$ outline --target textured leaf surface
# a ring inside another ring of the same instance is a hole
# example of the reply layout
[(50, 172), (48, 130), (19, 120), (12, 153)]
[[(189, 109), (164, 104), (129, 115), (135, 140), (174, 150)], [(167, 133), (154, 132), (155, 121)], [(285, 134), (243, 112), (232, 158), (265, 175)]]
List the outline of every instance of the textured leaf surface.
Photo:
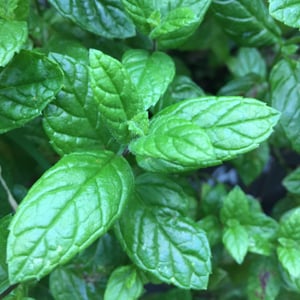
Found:
[(280, 127), (295, 151), (300, 152), (300, 137), (299, 133), (300, 111), (300, 63), (293, 60), (280, 60), (273, 68), (270, 75), (271, 92), (272, 106), (281, 112)]
[(37, 278), (38, 279), (50, 272), (59, 264), (63, 264), (81, 250), (91, 244), (94, 240), (107, 231), (113, 222), (120, 214), (131, 190), (133, 182), (131, 170), (126, 161), (121, 157), (117, 156), (111, 152), (84, 152), (70, 154), (63, 157), (56, 165), (51, 168), (36, 182), (22, 202), (11, 224), (8, 242), (8, 256), (9, 274), (11, 283)]
[(41, 114), (41, 112), (54, 97), (61, 88), (63, 79), (63, 75), (59, 67), (44, 56), (39, 54), (23, 51), (14, 58), (14, 59), (0, 74), (0, 133), (19, 127)]
[(120, 62), (105, 54), (97, 50), (90, 50), (90, 64), (91, 86), (95, 97), (99, 104), (100, 111), (107, 124), (108, 128), (116, 139), (122, 143), (127, 143), (130, 139), (130, 134), (128, 128), (128, 122), (136, 115), (143, 110), (142, 102), (141, 102), (126, 70)]
[(210, 256), (210, 250), (207, 239), (205, 234), (198, 225), (189, 219), (184, 217), (175, 210), (149, 205), (136, 196), (130, 203), (126, 211), (126, 216), (122, 217), (116, 225), (115, 229), (118, 237), (127, 253), (135, 264), (142, 269), (156, 276), (164, 282), (173, 284), (179, 287), (187, 289), (204, 289), (207, 287), (208, 277), (211, 271)]
[(14, 17), (14, 12), (18, 5), (19, 0), (0, 0), (0, 18), (7, 19), (13, 19)]
[(98, 35), (108, 38), (125, 38), (133, 36), (135, 33), (134, 26), (131, 21), (123, 10), (122, 4), (117, 0), (103, 0), (105, 1), (89, 0), (84, 1), (78, 0), (69, 1), (59, 0), (50, 0), (49, 2), (64, 16), (75, 22), (83, 28)]
[(48, 105), (44, 112), (43, 125), (52, 145), (57, 152), (61, 155), (77, 151), (103, 149), (104, 147), (109, 148), (109, 141), (111, 138), (101, 119), (98, 108), (98, 104), (93, 98), (91, 89), (88, 82), (88, 71), (87, 62), (83, 60), (79, 61), (69, 56), (54, 53), (50, 56), (62, 67), (65, 76), (64, 85), (54, 101)]
[(283, 184), (288, 191), (294, 194), (300, 195), (300, 168), (298, 168), (283, 179)]
[(212, 7), (218, 20), (227, 34), (236, 40), (241, 44), (245, 46), (254, 46), (254, 47), (272, 44), (280, 41), (280, 30), (269, 14), (267, 8), (262, 0), (213, 0), (213, 4)]
[(25, 22), (13, 21), (6, 21), (0, 19), (0, 67), (5, 66), (12, 58), (16, 52), (19, 52), (22, 46), (27, 38), (27, 26)]
[(293, 27), (300, 28), (300, 4), (298, 1), (292, 0), (269, 0), (269, 11), (272, 16), (273, 17), (278, 20), (289, 26)]
[(143, 291), (143, 283), (141, 278), (140, 278), (136, 268), (133, 266), (123, 266), (114, 270), (111, 275), (107, 284), (104, 296), (104, 300), (109, 300), (113, 299), (118, 300), (126, 300), (130, 299), (134, 300), (138, 299), (141, 295)]
[(249, 240), (248, 234), (245, 228), (236, 221), (232, 220), (227, 224), (230, 225), (226, 227), (223, 233), (223, 237), (222, 239), (225, 246), (228, 251), (238, 264), (242, 263), (248, 250)]
[(277, 252), (279, 260), (283, 266), (288, 272), (292, 277), (300, 277), (300, 268), (299, 270), (300, 261), (300, 208), (296, 208), (288, 212), (284, 215), (280, 221), (280, 224), (278, 236), (279, 245), (277, 248)]
[(237, 97), (204, 97), (186, 100), (170, 106), (155, 115), (151, 121), (148, 135), (145, 136), (131, 142), (129, 148), (137, 157), (138, 162), (145, 170), (170, 172), (187, 170), (216, 164), (224, 160), (230, 159), (237, 155), (254, 149), (272, 133), (272, 127), (278, 122), (279, 114), (277, 111), (254, 99)]
[(122, 61), (130, 76), (131, 80), (136, 87), (139, 94), (143, 102), (144, 110), (146, 110), (155, 104), (164, 93), (175, 75), (175, 67), (171, 58), (167, 55), (161, 52), (156, 51), (151, 54), (147, 51), (143, 50), (129, 50), (124, 55)]

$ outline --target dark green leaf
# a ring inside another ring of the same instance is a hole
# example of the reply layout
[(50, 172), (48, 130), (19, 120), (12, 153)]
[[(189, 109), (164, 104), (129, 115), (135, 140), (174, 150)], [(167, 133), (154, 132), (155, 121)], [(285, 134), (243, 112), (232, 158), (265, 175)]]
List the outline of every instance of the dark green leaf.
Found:
[(78, 151), (102, 149), (109, 148), (112, 139), (101, 118), (98, 108), (98, 104), (93, 97), (91, 89), (88, 82), (88, 71), (87, 62), (77, 60), (69, 56), (54, 53), (50, 56), (62, 67), (65, 76), (64, 85), (62, 89), (53, 102), (48, 105), (44, 112), (43, 124), (46, 132), (50, 139), (50, 142), (58, 154), (62, 155)]
[(0, 73), (0, 134), (23, 125), (41, 114), (41, 112), (54, 97), (60, 89), (62, 85), (63, 75), (59, 67), (44, 56), (33, 52), (23, 51)]
[(283, 184), (288, 191), (294, 194), (300, 195), (300, 168), (298, 168), (295, 170), (286, 177), (284, 178), (283, 183)]
[(90, 66), (91, 86), (95, 97), (99, 104), (99, 109), (109, 129), (114, 137), (121, 143), (127, 143), (130, 139), (130, 134), (128, 128), (128, 123), (134, 116), (143, 111), (143, 104), (138, 95), (131, 81), (128, 73), (120, 62), (105, 54), (97, 50), (90, 50)]
[(293, 148), (295, 150), (300, 152), (300, 136), (298, 133), (300, 118), (300, 64), (298, 61), (285, 59), (278, 62), (273, 68), (270, 75), (271, 92), (272, 106), (277, 109), (282, 113), (280, 121), (280, 126)]
[(50, 0), (49, 2), (64, 16), (75, 22), (83, 28), (95, 34), (108, 38), (127, 38), (135, 35), (135, 30), (131, 21), (123, 10), (122, 4), (117, 0), (105, 0), (100, 2), (96, 0), (87, 0), (83, 1), (77, 0), (71, 2), (67, 2), (63, 0)]
[(143, 100), (143, 108), (146, 110), (155, 104), (164, 93), (175, 75), (175, 67), (171, 58), (167, 55), (161, 52), (156, 51), (151, 54), (147, 51), (143, 50), (129, 50), (124, 55), (122, 61), (130, 76), (131, 80), (136, 87), (141, 99)]
[[(22, 46), (25, 42), (27, 38), (27, 25), (25, 22), (13, 21), (6, 21), (0, 19), (0, 67), (5, 66), (12, 58), (16, 52), (19, 52)], [(0, 4), (0, 10), (1, 8), (1, 2)], [(1, 16), (1, 10), (0, 13)]]
[(204, 218), (197, 222), (201, 229), (203, 229), (205, 232), (209, 241), (211, 247), (215, 245), (221, 241), (222, 237), (221, 232), (222, 234), (222, 228), (221, 224), (216, 216), (211, 215), (204, 217)]
[(127, 299), (135, 300), (139, 298), (143, 291), (143, 283), (136, 268), (133, 266), (123, 266), (114, 270), (109, 279), (105, 292), (104, 296), (104, 300), (109, 300), (113, 299), (118, 300), (129, 300)]
[(150, 205), (142, 200), (136, 195), (131, 201), (126, 211), (115, 227), (117, 235), (125, 250), (135, 264), (142, 269), (156, 276), (164, 282), (173, 284), (179, 287), (187, 289), (204, 289), (207, 287), (208, 279), (211, 269), (210, 258), (210, 250), (207, 239), (205, 234), (198, 225), (188, 218), (184, 217), (175, 210)]
[(272, 16), (273, 17), (278, 20), (289, 26), (293, 27), (300, 28), (300, 3), (296, 1), (292, 0), (287, 0), (283, 1), (279, 0), (269, 0), (269, 11)]
[(247, 46), (254, 46), (254, 47), (272, 44), (280, 42), (280, 30), (268, 13), (267, 8), (262, 0), (231, 0), (227, 1), (221, 0), (213, 0), (213, 5), (212, 5), (215, 15), (222, 26), (226, 33), (237, 41), (242, 45)]
[(50, 272), (59, 264), (63, 264), (81, 250), (90, 245), (93, 241), (106, 232), (111, 225), (121, 213), (132, 188), (133, 180), (131, 170), (126, 160), (108, 151), (106, 152), (97, 152), (75, 153), (64, 156), (57, 164), (50, 169), (36, 182), (20, 205), (10, 227), (10, 233), (8, 241), (8, 256), (9, 274), (11, 283), (33, 279), (38, 279)]
[(154, 293), (142, 298), (144, 300), (187, 300), (193, 300), (191, 291), (180, 289), (175, 288), (163, 293)]
[(292, 277), (300, 277), (300, 271), (299, 267), (300, 263), (300, 208), (296, 208), (283, 215), (280, 221), (280, 224), (278, 236), (279, 245), (277, 248), (277, 252), (279, 260), (284, 268), (285, 268)]
[(258, 100), (248, 98), (234, 97), (204, 97), (186, 100), (170, 106), (166, 108), (154, 116), (151, 121), (148, 135), (133, 141), (129, 146), (130, 150), (136, 155), (139, 165), (147, 170), (169, 172), (189, 170), (217, 164), (224, 160), (230, 159), (237, 155), (254, 149), (272, 133), (272, 128), (277, 122), (279, 118), (279, 113)]

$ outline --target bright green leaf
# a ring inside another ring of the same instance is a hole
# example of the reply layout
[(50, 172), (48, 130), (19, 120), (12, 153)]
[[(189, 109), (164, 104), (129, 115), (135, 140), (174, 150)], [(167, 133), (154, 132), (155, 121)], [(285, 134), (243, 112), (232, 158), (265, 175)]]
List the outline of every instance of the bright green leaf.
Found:
[[(0, 18), (7, 19), (5, 20), (13, 19), (14, 17), (14, 12), (18, 5), (19, 0), (0, 0)], [(1, 20), (0, 22), (1, 24)], [(0, 39), (1, 41), (1, 37)]]
[(222, 239), (225, 246), (227, 250), (239, 265), (242, 263), (247, 253), (249, 244), (249, 239), (247, 231), (244, 226), (242, 226), (239, 222), (235, 220), (232, 220), (226, 224), (228, 224), (224, 230)]
[(300, 3), (294, 0), (284, 0), (286, 1), (278, 0), (269, 0), (269, 11), (271, 15), (271, 16), (289, 26), (293, 27), (300, 28)]
[(300, 152), (300, 136), (298, 133), (300, 118), (300, 62), (286, 59), (287, 60), (280, 60), (273, 68), (270, 75), (271, 92), (272, 106), (281, 112), (280, 127), (283, 132), (291, 144), (294, 150)]
[(8, 241), (8, 256), (9, 274), (11, 283), (33, 279), (38, 279), (50, 272), (58, 265), (64, 263), (70, 259), (77, 253), (91, 244), (95, 239), (104, 234), (121, 213), (132, 188), (133, 182), (131, 170), (126, 160), (108, 151), (106, 152), (89, 152), (75, 153), (64, 156), (58, 163), (51, 168), (36, 182), (20, 205), (11, 223)]
[(139, 298), (143, 291), (143, 283), (136, 268), (133, 266), (123, 266), (114, 270), (109, 279), (105, 292), (104, 296), (104, 300), (109, 300), (113, 299), (118, 300), (129, 300), (127, 299), (135, 300)]
[[(27, 38), (27, 25), (25, 22), (13, 21), (6, 21), (0, 19), (0, 67), (5, 66), (12, 58), (16, 52), (19, 52), (22, 46), (25, 42)], [(1, 7), (1, 2), (0, 5)]]
[(86, 1), (76, 0), (71, 2), (67, 2), (63, 0), (50, 0), (49, 2), (64, 16), (75, 22), (84, 29), (101, 36), (108, 38), (127, 38), (135, 35), (135, 30), (131, 21), (123, 10), (122, 4), (117, 0), (105, 0), (100, 2), (96, 0), (84, 0)]
[(124, 215), (118, 222), (115, 227), (117, 235), (125, 250), (135, 264), (142, 269), (156, 276), (164, 282), (172, 284), (185, 289), (206, 289), (209, 275), (211, 271), (210, 256), (210, 250), (206, 236), (200, 227), (190, 219), (183, 216), (175, 210), (150, 205), (142, 200), (136, 195), (131, 201)]
[(298, 168), (292, 172), (287, 176), (284, 179), (282, 183), (288, 191), (294, 194), (300, 195), (300, 168)]
[(93, 97), (91, 89), (88, 82), (88, 70), (87, 63), (83, 61), (79, 61), (69, 56), (55, 53), (51, 53), (51, 58), (55, 60), (62, 67), (65, 76), (64, 85), (62, 89), (53, 102), (48, 105), (44, 112), (43, 126), (50, 139), (50, 142), (59, 155), (63, 155), (71, 152), (109, 148), (112, 139), (101, 118), (98, 108), (98, 104)]
[(90, 52), (90, 72), (91, 86), (95, 97), (99, 104), (99, 109), (109, 129), (114, 137), (121, 143), (127, 143), (130, 139), (130, 133), (128, 127), (128, 123), (132, 118), (143, 110), (143, 105), (131, 81), (128, 73), (119, 61), (97, 50), (92, 49)]
[(152, 54), (144, 50), (129, 50), (124, 55), (122, 61), (130, 76), (131, 80), (136, 87), (140, 97), (143, 101), (144, 110), (146, 110), (155, 104), (164, 93), (175, 75), (175, 67), (171, 58), (163, 52), (153, 52)]
[(33, 52), (26, 51), (22, 51), (0, 74), (0, 133), (2, 133), (21, 126), (40, 115), (42, 111), (55, 96), (62, 86), (63, 74), (59, 67), (44, 56)]
[(221, 161), (230, 159), (237, 155), (254, 149), (272, 133), (272, 128), (277, 122), (280, 114), (275, 110), (267, 106), (262, 102), (254, 99), (237, 97), (204, 97), (186, 100), (170, 106), (164, 109), (153, 117), (150, 123), (149, 134), (131, 142), (128, 148), (137, 156), (137, 160), (140, 166), (149, 171), (156, 171), (169, 172), (190, 170), (220, 163)]
[(231, 0), (227, 1), (221, 0), (213, 0), (213, 4), (212, 7), (216, 17), (227, 34), (242, 45), (247, 46), (254, 46), (254, 47), (272, 44), (280, 42), (280, 30), (274, 21), (270, 16), (263, 0)]
[(279, 260), (283, 266), (288, 272), (292, 277), (300, 277), (300, 271), (299, 267), (300, 263), (300, 208), (296, 208), (283, 215), (280, 221), (279, 231), (278, 236), (279, 245), (277, 248), (277, 253)]

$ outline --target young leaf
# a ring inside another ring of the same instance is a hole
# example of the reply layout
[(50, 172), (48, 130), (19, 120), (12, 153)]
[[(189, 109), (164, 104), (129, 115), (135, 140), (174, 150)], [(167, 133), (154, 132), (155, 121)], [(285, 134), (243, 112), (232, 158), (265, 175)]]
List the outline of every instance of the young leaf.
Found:
[(222, 239), (225, 246), (227, 250), (239, 265), (242, 263), (247, 253), (249, 244), (249, 237), (247, 231), (244, 226), (241, 225), (238, 221), (234, 220), (231, 220), (227, 222), (228, 226), (226, 226), (224, 230)]
[(92, 49), (90, 52), (90, 73), (91, 85), (94, 95), (99, 104), (99, 108), (106, 123), (113, 136), (121, 143), (128, 143), (131, 137), (128, 128), (128, 123), (134, 116), (143, 111), (143, 105), (131, 81), (128, 73), (121, 63), (113, 58), (97, 50)]
[(130, 76), (131, 80), (136, 87), (141, 99), (143, 99), (143, 109), (146, 110), (155, 104), (164, 93), (175, 75), (175, 67), (171, 58), (167, 55), (161, 52), (153, 52), (152, 54), (144, 50), (129, 50), (124, 55), (122, 61)]
[(121, 157), (117, 156), (110, 151), (104, 152), (83, 152), (66, 155), (55, 165), (51, 168), (36, 182), (20, 205), (11, 223), (7, 249), (10, 281), (14, 283), (31, 279), (38, 279), (50, 272), (58, 265), (64, 263), (70, 259), (77, 253), (88, 246), (97, 238), (106, 232), (111, 225), (121, 213), (132, 188), (133, 182), (132, 172), (127, 162)]
[(218, 20), (225, 31), (229, 36), (233, 38), (242, 45), (252, 47), (257, 47), (276, 43), (280, 43), (280, 35), (281, 33), (279, 28), (271, 17), (269, 15), (263, 0), (231, 0), (227, 1), (221, 0), (213, 0), (213, 4), (212, 7)]
[(286, 59), (278, 62), (273, 68), (270, 75), (271, 92), (272, 106), (277, 109), (282, 113), (281, 118), (279, 123), (281, 128), (294, 149), (295, 150), (300, 152), (300, 136), (298, 133), (300, 118), (300, 109), (299, 111), (300, 103), (300, 63), (294, 60)]
[(300, 208), (296, 208), (283, 215), (280, 221), (279, 231), (278, 236), (279, 245), (277, 248), (277, 253), (279, 260), (283, 266), (288, 272), (292, 277), (300, 277), (300, 271), (299, 267), (300, 263), (300, 245), (299, 247), (300, 239)]
[(95, 34), (108, 38), (127, 38), (135, 35), (135, 31), (134, 26), (131, 21), (123, 10), (122, 4), (116, 0), (102, 1), (100, 2), (96, 0), (87, 0), (83, 1), (77, 0), (70, 2), (66, 2), (63, 0), (50, 0), (49, 2), (64, 16), (75, 22), (83, 28)]
[(140, 166), (149, 171), (160, 171), (165, 172), (184, 171), (217, 164), (224, 160), (230, 159), (237, 155), (254, 149), (272, 133), (272, 128), (277, 122), (279, 118), (279, 113), (275, 110), (267, 106), (263, 103), (254, 99), (237, 97), (204, 97), (186, 100), (170, 106), (166, 108), (154, 116), (151, 121), (148, 135), (135, 140), (130, 143), (129, 148), (137, 157), (137, 160)]
[(105, 292), (104, 296), (104, 300), (109, 300), (113, 299), (118, 300), (126, 300), (130, 299), (134, 300), (138, 299), (141, 295), (143, 291), (143, 283), (136, 268), (133, 266), (123, 266), (114, 270), (109, 279)]
[(292, 0), (287, 0), (283, 1), (277, 0), (269, 0), (269, 11), (271, 16), (285, 24), (292, 27), (300, 28), (300, 3), (296, 1)]
[(300, 168), (298, 168), (284, 178), (283, 182), (282, 182), (286, 189), (290, 192), (294, 194), (300, 195)]
[(1, 103), (0, 110), (0, 134), (23, 125), (41, 114), (41, 112), (55, 96), (62, 86), (63, 76), (62, 72), (57, 65), (44, 56), (33, 52), (23, 51), (14, 58), (14, 59), (0, 74), (0, 99)]
[(92, 150), (110, 148), (110, 135), (102, 121), (97, 103), (93, 97), (91, 89), (88, 80), (88, 71), (87, 62), (77, 60), (69, 56), (56, 53), (52, 53), (51, 58), (55, 60), (62, 68), (65, 76), (64, 85), (54, 101), (48, 105), (44, 112), (43, 124), (46, 132), (50, 139), (50, 142), (58, 154), (62, 155), (77, 151)]
[(211, 271), (210, 254), (210, 250), (206, 236), (200, 227), (190, 219), (183, 216), (175, 210), (151, 205), (141, 200), (137, 194), (130, 202), (125, 214), (118, 222), (115, 227), (117, 236), (127, 253), (135, 264), (142, 269), (156, 276), (164, 282), (172, 284), (185, 289), (206, 289), (209, 275)]
[(19, 52), (22, 46), (25, 42), (27, 38), (27, 25), (25, 22), (15, 21), (6, 21), (0, 19), (0, 67), (5, 66), (12, 58), (16, 52)]

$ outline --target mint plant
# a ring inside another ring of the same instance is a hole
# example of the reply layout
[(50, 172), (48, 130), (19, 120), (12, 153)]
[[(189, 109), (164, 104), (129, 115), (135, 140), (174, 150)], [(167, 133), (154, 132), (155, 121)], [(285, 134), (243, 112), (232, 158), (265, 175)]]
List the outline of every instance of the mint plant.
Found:
[[(115, 0), (62, 1), (0, 0), (0, 299), (85, 299), (123, 300), (138, 299), (298, 299), (300, 291), (300, 199), (299, 150), (300, 70), (298, 49), (300, 5), (294, 1), (260, 0), (141, 1)], [(267, 192), (258, 187), (264, 178), (271, 178), (271, 188)], [(268, 203), (265, 195), (276, 189)]]

